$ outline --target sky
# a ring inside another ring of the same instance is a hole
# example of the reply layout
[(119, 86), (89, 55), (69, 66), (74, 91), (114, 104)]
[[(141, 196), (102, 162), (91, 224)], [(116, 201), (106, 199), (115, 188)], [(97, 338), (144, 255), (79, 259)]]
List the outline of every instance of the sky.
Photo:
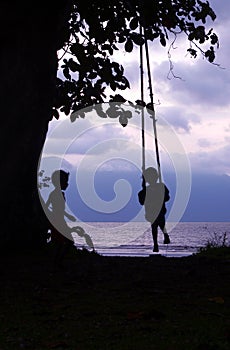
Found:
[[(167, 53), (167, 49), (161, 48), (157, 42), (151, 47), (151, 58), (152, 78), (155, 104), (160, 102), (160, 105), (156, 106), (156, 113), (166, 119), (175, 129), (188, 154), (193, 172), (209, 172), (217, 174), (230, 174), (229, 163), (229, 149), (230, 129), (229, 106), (230, 86), (229, 35), (228, 31), (230, 20), (228, 15), (230, 8), (230, 2), (227, 0), (211, 0), (210, 4), (216, 12), (217, 18), (215, 22), (210, 24), (219, 37), (220, 42), (220, 46), (216, 54), (216, 62), (221, 68), (211, 64), (201, 57), (196, 59), (190, 58), (186, 51), (188, 44), (181, 35), (174, 46), (177, 47), (171, 51), (171, 57), (174, 67), (174, 74), (181, 79), (176, 79), (172, 77), (168, 80), (169, 64)], [(127, 63), (127, 68), (125, 71), (135, 91), (140, 87), (137, 73), (138, 67), (136, 60), (138, 56), (138, 50), (132, 59), (124, 52), (123, 56)]]
[[(174, 75), (178, 77), (169, 76), (169, 68), (168, 47), (164, 48), (157, 42), (149, 44), (151, 69), (162, 173), (163, 179), (166, 180), (172, 194), (172, 199), (169, 205), (169, 220), (174, 221), (228, 221), (230, 205), (229, 201), (230, 179), (229, 155), (230, 149), (230, 120), (229, 116), (230, 94), (230, 67), (229, 58), (230, 50), (228, 29), (230, 24), (230, 2), (226, 0), (210, 0), (210, 4), (218, 16), (214, 23), (208, 23), (207, 28), (213, 28), (219, 38), (220, 46), (216, 53), (216, 65), (211, 64), (200, 55), (195, 60), (187, 53), (188, 43), (181, 34), (170, 52)], [(85, 221), (89, 217), (100, 220), (138, 220), (140, 211), (135, 194), (142, 184), (140, 179), (142, 162), (140, 114), (132, 110), (133, 116), (127, 127), (122, 128), (116, 119), (105, 120), (98, 117), (93, 112), (89, 112), (85, 119), (78, 119), (73, 124), (63, 115), (60, 120), (51, 122), (47, 139), (43, 153), (44, 161), (40, 166), (47, 169), (47, 176), (50, 170), (61, 165), (60, 157), (65, 159), (65, 165), (72, 172), (70, 201), (72, 210), (74, 210), (74, 196), (80, 198), (82, 202), (78, 209)], [(134, 102), (140, 98), (139, 50), (137, 46), (131, 54), (119, 49), (114, 59), (123, 65), (131, 88), (121, 93), (125, 98)], [(145, 115), (146, 131), (146, 166), (156, 166), (155, 152), (153, 139), (152, 122), (148, 115)], [(145, 101), (149, 101), (146, 71), (145, 67)], [(84, 216), (88, 209), (88, 216)]]

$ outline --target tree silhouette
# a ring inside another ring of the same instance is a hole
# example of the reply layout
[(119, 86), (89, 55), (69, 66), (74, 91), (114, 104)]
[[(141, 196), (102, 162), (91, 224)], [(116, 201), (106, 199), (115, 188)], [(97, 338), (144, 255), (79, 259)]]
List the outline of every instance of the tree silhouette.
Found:
[[(199, 50), (209, 62), (214, 62), (215, 56), (214, 46), (218, 46), (218, 38), (212, 30), (206, 32), (206, 19), (215, 20), (215, 15), (208, 2), (197, 0), (166, 0), (162, 1), (146, 0), (142, 1), (98, 0), (87, 2), (87, 7), (84, 0), (50, 0), (48, 6), (40, 2), (11, 2), (4, 0), (0, 3), (1, 48), (0, 63), (1, 89), (1, 154), (1, 218), (1, 245), (19, 248), (26, 245), (37, 247), (47, 241), (43, 231), (47, 224), (39, 204), (37, 192), (37, 164), (46, 136), (50, 120), (54, 117), (58, 118), (59, 110), (68, 115), (87, 106), (102, 102), (108, 98), (105, 94), (106, 85), (114, 91), (114, 97), (109, 97), (112, 102), (123, 98), (116, 92), (130, 87), (121, 63), (114, 62), (111, 57), (113, 51), (119, 49), (121, 45), (130, 53), (135, 45), (141, 45), (144, 39), (138, 29), (140, 23), (144, 28), (145, 36), (148, 41), (158, 40), (164, 47), (169, 38), (183, 33), (188, 39), (188, 51), (194, 58)], [(70, 55), (63, 60), (61, 68), (65, 79), (57, 78), (58, 61), (57, 52), (62, 48)], [(201, 47), (209, 42), (211, 46), (204, 51)]]

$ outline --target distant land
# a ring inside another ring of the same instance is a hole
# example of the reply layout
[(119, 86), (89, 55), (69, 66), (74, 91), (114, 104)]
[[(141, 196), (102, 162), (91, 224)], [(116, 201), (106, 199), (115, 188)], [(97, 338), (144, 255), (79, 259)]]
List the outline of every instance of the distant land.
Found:
[[(130, 200), (124, 208), (117, 212), (109, 214), (101, 213), (93, 210), (83, 203), (77, 190), (76, 191), (75, 176), (71, 175), (69, 187), (65, 194), (70, 208), (80, 220), (85, 222), (102, 221), (110, 222), (119, 221), (131, 221), (141, 209), (137, 199), (137, 194), (141, 187), (141, 176), (138, 171), (128, 172), (101, 171), (96, 173), (94, 180), (94, 185), (98, 196), (105, 201), (110, 201), (114, 199), (115, 195), (113, 187), (115, 182), (120, 179), (125, 179), (132, 185), (132, 192)], [(230, 176), (226, 175), (202, 174), (192, 174), (192, 185), (190, 198), (185, 211), (180, 221), (189, 222), (228, 222), (230, 218)], [(168, 173), (164, 175), (164, 180), (170, 191), (171, 199), (167, 204), (168, 212), (170, 211), (175, 195), (176, 185), (175, 174)]]
[(205, 175), (195, 174), (192, 178), (192, 187), (190, 199), (188, 205), (184, 214), (182, 220), (187, 222), (192, 221), (225, 222), (229, 222), (230, 218), (230, 177), (227, 175)]

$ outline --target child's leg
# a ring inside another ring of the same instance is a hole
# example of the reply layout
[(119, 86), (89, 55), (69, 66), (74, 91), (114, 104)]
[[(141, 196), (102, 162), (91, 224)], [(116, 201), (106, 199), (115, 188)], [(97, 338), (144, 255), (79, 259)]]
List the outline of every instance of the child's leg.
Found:
[(167, 232), (165, 218), (163, 215), (161, 219), (160, 217), (159, 226), (162, 231), (164, 235), (164, 244), (168, 244), (170, 243), (170, 239), (168, 234)]
[(94, 246), (91, 238), (84, 230), (82, 227), (78, 226), (72, 228), (72, 232), (76, 232), (80, 237), (84, 237), (86, 244), (88, 245), (90, 249), (94, 250)]
[(91, 238), (88, 234), (85, 233), (84, 237), (85, 239), (86, 244), (88, 245), (90, 249), (94, 250), (94, 246), (93, 242)]
[(154, 222), (151, 226), (152, 232), (153, 241), (154, 245), (153, 251), (156, 252), (160, 251), (159, 250), (158, 245), (158, 227), (156, 226), (159, 226), (155, 223)]

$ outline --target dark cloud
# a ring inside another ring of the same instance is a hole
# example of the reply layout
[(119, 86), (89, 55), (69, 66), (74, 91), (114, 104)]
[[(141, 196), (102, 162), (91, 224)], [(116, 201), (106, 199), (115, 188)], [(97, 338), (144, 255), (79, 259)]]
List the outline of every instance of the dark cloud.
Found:
[[(187, 57), (182, 57), (178, 62), (177, 49), (170, 51), (172, 61), (174, 66), (173, 73), (182, 79), (174, 79), (171, 74), (171, 80), (167, 79), (169, 71), (169, 62), (167, 59), (158, 65), (154, 64), (154, 72), (155, 90), (161, 98), (167, 99), (168, 98), (172, 101), (190, 106), (192, 105), (215, 106), (226, 106), (229, 104), (230, 86), (230, 66), (229, 62), (230, 50), (228, 29), (230, 25), (230, 20), (229, 16), (230, 8), (230, 1), (222, 1), (214, 0), (210, 2), (216, 12), (217, 18), (213, 23), (209, 22), (207, 28), (212, 27), (219, 37), (220, 43), (220, 47), (216, 51), (216, 58), (215, 62), (220, 65), (220, 68), (208, 62), (199, 55), (197, 59)], [(183, 35), (179, 35), (175, 44), (183, 55), (183, 47), (185, 56), (188, 44)]]
[(215, 173), (224, 174), (229, 173), (229, 161), (230, 145), (227, 145), (214, 151), (205, 151), (198, 153), (190, 153), (189, 156), (193, 171), (197, 171), (207, 173)]
[[(182, 79), (174, 79), (168, 80), (166, 76), (168, 67), (168, 62), (161, 63), (155, 70), (155, 76), (158, 83), (157, 88), (157, 92), (163, 96), (166, 94), (169, 100), (173, 101), (182, 105), (192, 106), (196, 105), (215, 106), (224, 106), (229, 104), (230, 86), (230, 71), (226, 69), (221, 69), (203, 60), (201, 61), (197, 61), (195, 65), (191, 65), (186, 62), (178, 62), (175, 66), (175, 73)], [(167, 83), (167, 89), (165, 86)]]
[(229, 0), (210, 0), (210, 5), (213, 9), (217, 16), (217, 17), (214, 23), (214, 26), (219, 25), (221, 26), (223, 22), (228, 21), (230, 20), (229, 16), (230, 10), (230, 4)]
[(163, 108), (159, 107), (159, 115), (163, 118), (180, 133), (188, 133), (190, 132), (192, 128), (192, 124), (196, 124), (200, 122), (200, 119), (196, 114), (188, 113), (182, 108), (178, 107), (170, 107), (166, 108), (162, 107)]

